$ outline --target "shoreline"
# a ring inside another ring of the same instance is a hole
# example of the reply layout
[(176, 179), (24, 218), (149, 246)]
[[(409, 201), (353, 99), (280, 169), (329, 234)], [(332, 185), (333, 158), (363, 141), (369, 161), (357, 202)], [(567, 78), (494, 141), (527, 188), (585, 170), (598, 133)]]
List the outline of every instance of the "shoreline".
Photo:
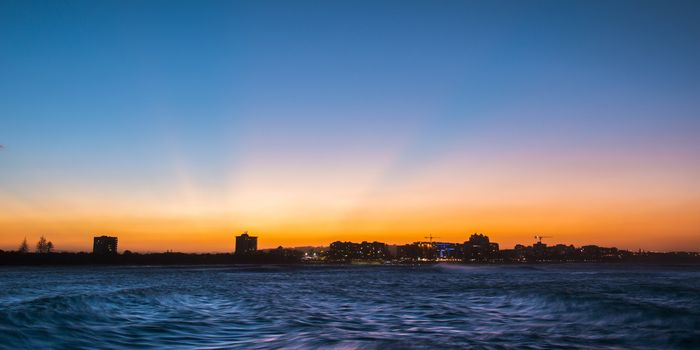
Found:
[[(107, 266), (116, 267), (120, 266), (145, 267), (184, 267), (197, 266), (230, 267), (288, 266), (319, 267), (373, 267), (450, 265), (455, 266), (524, 266), (541, 265), (545, 266), (558, 265), (662, 265), (700, 265), (700, 257), (694, 256), (653, 258), (647, 257), (639, 257), (620, 260), (601, 260), (543, 261), (503, 261), (481, 262), (447, 261), (397, 261), (393, 260), (379, 261), (356, 261), (352, 262), (332, 261), (323, 261), (263, 260), (259, 259), (253, 260), (237, 259), (231, 254), (214, 256), (206, 255), (185, 255), (186, 259), (172, 259), (171, 253), (159, 254), (155, 256), (141, 256), (141, 259), (131, 259), (118, 256), (108, 259), (93, 256), (87, 253), (74, 256), (70, 253), (52, 253), (36, 257), (26, 256), (16, 259), (12, 259), (0, 253), (0, 267), (62, 267), (77, 266), (94, 267)], [(179, 254), (176, 256), (181, 258), (184, 256)]]

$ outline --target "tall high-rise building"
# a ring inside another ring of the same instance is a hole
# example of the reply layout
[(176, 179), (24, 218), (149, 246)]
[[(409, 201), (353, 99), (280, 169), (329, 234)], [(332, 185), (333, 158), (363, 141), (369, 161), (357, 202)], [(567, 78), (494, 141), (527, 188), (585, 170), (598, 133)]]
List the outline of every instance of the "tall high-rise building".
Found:
[(240, 236), (236, 236), (236, 240), (235, 253), (238, 254), (246, 254), (254, 252), (257, 250), (257, 237), (251, 236), (248, 235), (247, 231)]
[(94, 237), (93, 246), (93, 255), (116, 255), (117, 251), (118, 237), (102, 236)]

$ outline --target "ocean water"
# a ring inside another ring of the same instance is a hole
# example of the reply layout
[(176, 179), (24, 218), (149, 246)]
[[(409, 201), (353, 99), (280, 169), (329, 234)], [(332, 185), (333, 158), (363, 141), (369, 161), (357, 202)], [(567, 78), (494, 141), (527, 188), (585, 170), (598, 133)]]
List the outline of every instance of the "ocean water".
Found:
[(250, 266), (228, 267), (0, 267), (0, 349), (391, 349), (700, 349), (700, 266), (570, 265), (476, 266), (435, 265), (431, 266), (304, 266), (294, 267)]

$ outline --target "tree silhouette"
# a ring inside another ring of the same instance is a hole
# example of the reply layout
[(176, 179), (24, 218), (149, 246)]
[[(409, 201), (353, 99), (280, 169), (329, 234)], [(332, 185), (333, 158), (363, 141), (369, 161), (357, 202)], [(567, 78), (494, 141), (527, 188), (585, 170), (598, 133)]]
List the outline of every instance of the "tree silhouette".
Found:
[(18, 252), (21, 253), (28, 253), (29, 251), (29, 249), (26, 237), (25, 237), (18, 249)]
[(53, 243), (49, 241), (47, 241), (45, 237), (42, 235), (39, 241), (36, 246), (36, 251), (39, 253), (50, 253), (50, 252), (53, 248)]

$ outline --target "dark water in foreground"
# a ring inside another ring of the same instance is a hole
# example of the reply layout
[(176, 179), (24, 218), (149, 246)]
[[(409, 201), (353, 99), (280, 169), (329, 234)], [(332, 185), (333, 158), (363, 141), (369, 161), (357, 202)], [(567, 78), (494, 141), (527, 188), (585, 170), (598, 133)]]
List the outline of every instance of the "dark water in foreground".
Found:
[(297, 349), (426, 349), (473, 348), (496, 349), (516, 348), (529, 349), (571, 348), (626, 349), (700, 349), (700, 267), (680, 266), (669, 267), (612, 265), (490, 266), (484, 267), (439, 265), (418, 267), (131, 267), (0, 268), (0, 349), (190, 348)]

